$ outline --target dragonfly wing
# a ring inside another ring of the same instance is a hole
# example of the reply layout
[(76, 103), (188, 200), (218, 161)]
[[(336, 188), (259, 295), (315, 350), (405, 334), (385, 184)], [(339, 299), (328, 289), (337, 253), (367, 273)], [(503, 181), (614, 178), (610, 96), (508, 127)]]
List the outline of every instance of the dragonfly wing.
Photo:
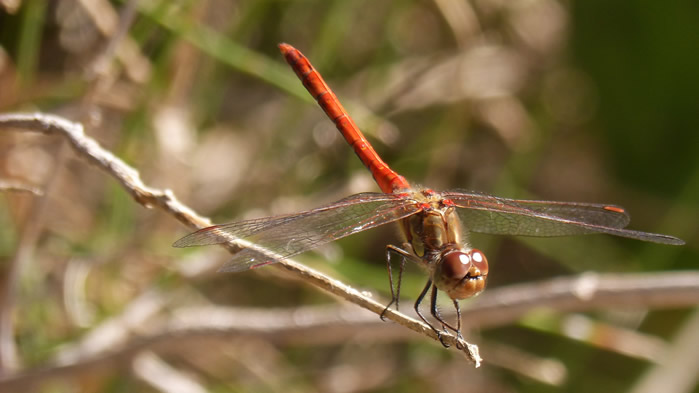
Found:
[(575, 235), (595, 233), (604, 233), (658, 243), (679, 245), (685, 243), (681, 240), (671, 236), (624, 229), (631, 219), (624, 209), (619, 206), (587, 203), (507, 199), (468, 191), (444, 192), (443, 197), (452, 200), (458, 208), (457, 211), (465, 226), (473, 232), (545, 237)]
[(364, 193), (354, 195), (326, 206), (296, 214), (256, 219), (204, 228), (177, 241), (173, 246), (180, 247), (216, 244), (232, 242), (244, 248), (219, 270), (231, 272), (249, 269), (280, 261), (340, 238), (404, 218), (418, 212), (419, 208), (414, 201), (389, 194)]

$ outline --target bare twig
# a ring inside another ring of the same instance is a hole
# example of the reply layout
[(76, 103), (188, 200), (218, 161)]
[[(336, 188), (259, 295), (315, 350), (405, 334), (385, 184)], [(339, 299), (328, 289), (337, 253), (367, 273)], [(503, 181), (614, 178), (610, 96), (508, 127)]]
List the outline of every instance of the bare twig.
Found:
[[(312, 306), (289, 309), (265, 309), (197, 306), (189, 308), (181, 308), (159, 324), (149, 324), (150, 330), (142, 333), (139, 337), (111, 336), (100, 344), (94, 344), (96, 334), (103, 336), (107, 333), (90, 334), (51, 366), (0, 378), (0, 391), (22, 391), (48, 378), (71, 377), (90, 374), (129, 361), (143, 351), (167, 352), (179, 344), (204, 340), (220, 340), (228, 342), (234, 337), (253, 336), (281, 344), (293, 343), (310, 343), (321, 344), (343, 342), (354, 339), (385, 341), (404, 340), (417, 336), (393, 325), (381, 322), (374, 314), (354, 308), (331, 306)], [(699, 271), (648, 274), (600, 275), (596, 280), (595, 290), (590, 292), (580, 291), (580, 283), (591, 279), (588, 274), (573, 278), (566, 278), (493, 289), (486, 293), (468, 309), (464, 310), (463, 317), (471, 328), (489, 327), (511, 323), (527, 312), (545, 307), (561, 312), (616, 308), (673, 308), (697, 304), (699, 300)], [(124, 316), (108, 323), (107, 330), (116, 323), (132, 326), (144, 324), (134, 321), (130, 315), (140, 318), (149, 313), (133, 312), (133, 308), (155, 309), (152, 303), (164, 300), (158, 293), (149, 293), (139, 298)], [(513, 296), (516, 292), (524, 295)]]
[[(138, 172), (108, 151), (103, 148), (94, 140), (84, 134), (83, 126), (54, 115), (36, 113), (34, 114), (12, 114), (0, 115), (0, 127), (11, 128), (61, 135), (66, 139), (78, 155), (86, 159), (111, 175), (127, 190), (137, 202), (147, 207), (157, 207), (170, 214), (190, 227), (199, 228), (211, 225), (209, 220), (200, 216), (179, 201), (170, 190), (160, 190), (146, 186), (142, 181)], [(279, 265), (306, 281), (333, 294), (378, 314), (384, 311), (385, 306), (363, 295), (357, 290), (326, 276), (292, 260), (283, 260)], [(393, 310), (387, 310), (385, 317), (419, 333), (437, 340), (437, 335), (428, 325)], [(476, 346), (449, 334), (442, 334), (442, 341), (462, 349), (463, 353), (478, 367), (481, 360)], [(230, 243), (228, 248), (235, 252), (239, 245)]]
[(155, 206), (173, 215), (180, 221), (193, 228), (200, 228), (211, 225), (210, 220), (199, 216), (186, 206), (179, 202), (171, 191), (152, 188), (145, 185), (142, 181), (138, 172), (110, 152), (101, 147), (95, 140), (85, 135), (82, 124), (71, 122), (57, 115), (35, 114), (8, 114), (0, 115), (0, 125), (4, 128), (12, 128), (49, 134), (56, 134), (65, 137), (77, 154), (96, 166), (112, 175), (137, 202), (148, 208)]
[(15, 180), (0, 179), (0, 191), (26, 192), (39, 196), (43, 195), (43, 190), (27, 183)]
[(135, 375), (158, 391), (165, 392), (192, 393), (205, 393), (208, 391), (191, 377), (170, 366), (155, 354), (150, 352), (140, 354), (136, 357), (132, 368)]
[(696, 349), (699, 338), (699, 311), (695, 310), (689, 317), (682, 328), (677, 332), (672, 344), (664, 357), (664, 361), (648, 370), (630, 391), (634, 393), (662, 392), (690, 392), (699, 379), (699, 353)]
[(516, 320), (526, 313), (537, 308), (547, 308), (568, 312), (600, 308), (617, 307), (642, 309), (657, 308), (685, 307), (699, 304), (699, 271), (681, 271), (679, 272), (662, 272), (627, 274), (607, 274), (585, 273), (579, 276), (559, 278), (544, 283), (530, 284), (520, 284), (491, 290), (473, 301), (463, 315), (464, 325), (482, 328), (502, 325)]
[(565, 364), (557, 359), (542, 357), (532, 354), (506, 344), (491, 342), (484, 345), (490, 355), (488, 363), (504, 369), (511, 370), (520, 375), (525, 376), (540, 383), (556, 386), (560, 386), (566, 381), (568, 372)]

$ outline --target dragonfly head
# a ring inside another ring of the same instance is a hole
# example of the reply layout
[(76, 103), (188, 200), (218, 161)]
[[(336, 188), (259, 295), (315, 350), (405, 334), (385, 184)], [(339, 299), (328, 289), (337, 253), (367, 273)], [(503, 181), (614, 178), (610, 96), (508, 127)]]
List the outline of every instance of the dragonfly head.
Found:
[(459, 249), (446, 251), (441, 257), (433, 276), (436, 287), (444, 291), (453, 299), (464, 299), (477, 295), (485, 289), (488, 270), (488, 262), (483, 252), (477, 249), (471, 249), (467, 251)]

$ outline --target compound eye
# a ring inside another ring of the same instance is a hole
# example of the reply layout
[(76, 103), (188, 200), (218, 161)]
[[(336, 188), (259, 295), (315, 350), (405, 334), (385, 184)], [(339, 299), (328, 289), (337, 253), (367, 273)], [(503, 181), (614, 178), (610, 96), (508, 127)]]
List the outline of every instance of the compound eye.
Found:
[(471, 267), (472, 259), (470, 254), (459, 251), (453, 251), (443, 256), (441, 270), (443, 278), (451, 280), (452, 279), (460, 280), (467, 275)]
[(477, 249), (473, 249), (468, 252), (469, 254), (469, 258), (474, 269), (479, 271), (479, 275), (487, 276), (489, 269), (487, 259), (484, 253)]

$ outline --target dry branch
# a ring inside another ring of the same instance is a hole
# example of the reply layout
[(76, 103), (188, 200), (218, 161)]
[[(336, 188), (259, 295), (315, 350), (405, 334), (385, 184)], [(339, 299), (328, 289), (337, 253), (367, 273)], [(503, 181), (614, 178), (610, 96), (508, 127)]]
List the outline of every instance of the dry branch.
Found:
[[(309, 306), (290, 309), (267, 309), (224, 307), (203, 307), (181, 308), (168, 318), (140, 336), (120, 342), (104, 343), (98, 351), (73, 352), (74, 356), (64, 357), (56, 364), (0, 378), (0, 391), (22, 391), (47, 378), (74, 377), (91, 374), (123, 364), (144, 351), (166, 352), (187, 343), (204, 341), (227, 342), (239, 337), (255, 337), (286, 345), (290, 343), (321, 344), (344, 342), (357, 339), (383, 342), (409, 339), (417, 336), (393, 325), (381, 322), (374, 314), (353, 307), (337, 306)], [(684, 272), (608, 275), (592, 276), (588, 273), (572, 278), (563, 278), (492, 289), (470, 304), (462, 315), (471, 330), (514, 322), (533, 309), (549, 308), (561, 312), (601, 309), (656, 308), (672, 308), (694, 305), (699, 302), (699, 271)], [(149, 304), (163, 300), (158, 293), (149, 293), (138, 301)]]
[[(138, 172), (113, 154), (99, 145), (95, 140), (85, 135), (82, 124), (69, 121), (59, 116), (36, 113), (34, 114), (8, 114), (0, 115), (0, 127), (60, 135), (66, 139), (77, 155), (85, 159), (114, 177), (137, 202), (146, 207), (158, 207), (190, 227), (198, 229), (211, 225), (209, 220), (196, 214), (193, 210), (178, 201), (170, 190), (161, 190), (150, 187), (143, 183)], [(322, 289), (378, 314), (383, 312), (385, 306), (363, 295), (355, 289), (291, 260), (287, 259), (278, 264), (298, 277)], [(393, 310), (390, 310), (384, 314), (389, 319), (417, 332), (437, 340), (437, 335), (428, 325)], [(466, 356), (478, 367), (481, 360), (476, 346), (459, 339), (453, 335), (444, 333), (442, 337), (443, 342), (462, 349)], [(234, 252), (239, 246), (230, 243), (228, 249)]]

